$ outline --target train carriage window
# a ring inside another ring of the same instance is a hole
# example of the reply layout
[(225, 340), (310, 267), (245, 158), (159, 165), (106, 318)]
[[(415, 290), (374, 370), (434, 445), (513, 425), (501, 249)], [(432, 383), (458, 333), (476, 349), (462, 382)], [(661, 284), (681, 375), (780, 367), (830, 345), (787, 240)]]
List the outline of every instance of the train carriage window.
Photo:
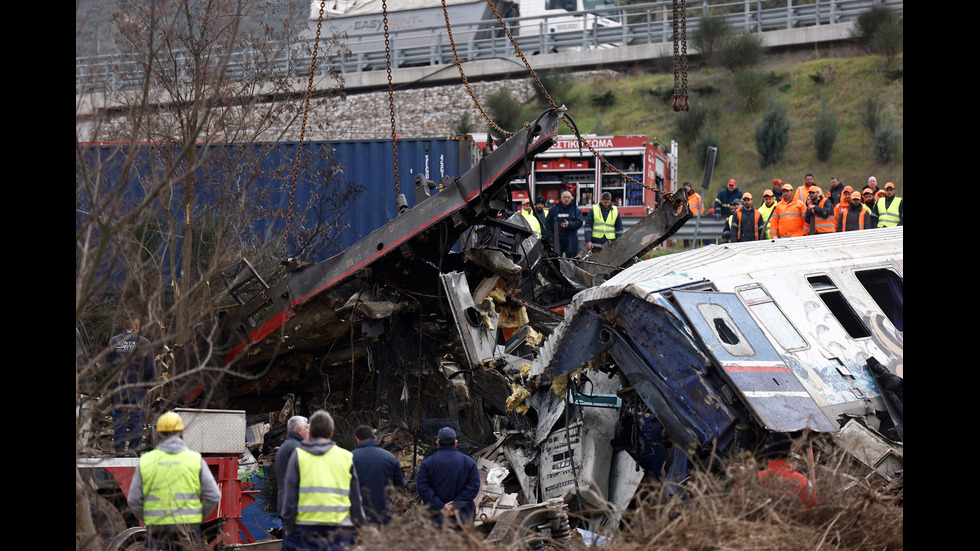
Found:
[(890, 269), (874, 269), (872, 270), (864, 270), (856, 272), (857, 278), (868, 292), (885, 315), (893, 324), (898, 331), (903, 331), (903, 278)]
[(870, 336), (870, 332), (866, 326), (861, 320), (840, 291), (830, 278), (826, 276), (811, 276), (807, 279), (811, 286), (848, 334), (852, 338), (856, 339)]
[(776, 341), (783, 349), (788, 351), (804, 349), (808, 347), (807, 343), (766, 290), (758, 285), (747, 286), (735, 289), (750, 311), (756, 318), (761, 326), (768, 330)]
[(701, 315), (708, 323), (715, 337), (727, 352), (734, 356), (755, 356), (754, 350), (726, 309), (721, 305), (710, 303), (698, 303), (697, 308)]

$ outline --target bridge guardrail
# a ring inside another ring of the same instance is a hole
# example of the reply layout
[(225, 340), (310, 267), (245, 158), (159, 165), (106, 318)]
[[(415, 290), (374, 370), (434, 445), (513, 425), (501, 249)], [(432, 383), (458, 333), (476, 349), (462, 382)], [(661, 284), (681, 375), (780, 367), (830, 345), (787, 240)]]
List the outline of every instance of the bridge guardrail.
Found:
[[(524, 54), (549, 53), (561, 49), (585, 49), (668, 42), (672, 39), (672, 3), (661, 1), (615, 8), (621, 27), (595, 27), (557, 33), (542, 33), (547, 18), (503, 18)], [(762, 32), (840, 23), (854, 20), (874, 4), (883, 4), (903, 13), (903, 0), (787, 0), (784, 6), (766, 8), (757, 0), (734, 0), (726, 3), (688, 3), (686, 25), (688, 38), (692, 36), (706, 16), (724, 16), (734, 32)], [(456, 63), (443, 25), (428, 28), (389, 32), (389, 41), (393, 68)], [(117, 91), (138, 86), (142, 81), (141, 68), (120, 54), (76, 58), (76, 93), (107, 90)], [(492, 37), (457, 41), (457, 52), (461, 62), (514, 55), (513, 47), (496, 20), (453, 24), (454, 37), (464, 37), (479, 33), (492, 33)], [(386, 69), (384, 33), (358, 35), (346, 42), (353, 55), (345, 59), (335, 54), (324, 53), (325, 61), (317, 64), (321, 75), (333, 68), (343, 73)], [(281, 48), (270, 67), (273, 77), (306, 77), (311, 63), (311, 56), (303, 50), (303, 42)], [(239, 78), (261, 62), (256, 53), (246, 50), (215, 61), (215, 66), (222, 66), (230, 78)], [(540, 21), (539, 33), (534, 35), (518, 34), (521, 22)], [(585, 17), (596, 17), (610, 8), (577, 12)], [(428, 38), (425, 45), (412, 45), (420, 32)], [(178, 62), (190, 67), (190, 62), (177, 55)]]

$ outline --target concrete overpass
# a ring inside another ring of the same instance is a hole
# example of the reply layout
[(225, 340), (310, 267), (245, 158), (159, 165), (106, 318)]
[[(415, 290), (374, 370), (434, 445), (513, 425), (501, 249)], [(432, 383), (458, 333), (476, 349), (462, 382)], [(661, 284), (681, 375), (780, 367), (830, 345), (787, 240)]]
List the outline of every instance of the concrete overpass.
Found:
[[(614, 68), (648, 61), (673, 54), (672, 42), (659, 42), (526, 56), (535, 72), (556, 68), (583, 70), (591, 68)], [(771, 31), (758, 33), (767, 48), (785, 48), (845, 41), (851, 37), (853, 22), (841, 23)], [(527, 74), (527, 69), (519, 57), (515, 54), (511, 56), (475, 60), (462, 63), (463, 70), (469, 80), (500, 80)], [(457, 82), (461, 79), (455, 63), (428, 66), (392, 69), (392, 82), (394, 86), (416, 86), (435, 83)], [(86, 119), (100, 116), (129, 104), (127, 100), (120, 100), (120, 93), (93, 92), (89, 94), (76, 94), (76, 118)], [(344, 73), (345, 87), (348, 93), (387, 89), (387, 70), (374, 70)], [(304, 97), (309, 83), (308, 77), (291, 78), (292, 91), (298, 97)], [(318, 75), (313, 84), (314, 93), (333, 89), (333, 82), (328, 76)], [(688, 47), (689, 56), (697, 53), (689, 42)], [(157, 98), (156, 103), (167, 103), (167, 98)], [(271, 93), (271, 90), (258, 90), (256, 94)], [(131, 94), (140, 93), (136, 89)]]

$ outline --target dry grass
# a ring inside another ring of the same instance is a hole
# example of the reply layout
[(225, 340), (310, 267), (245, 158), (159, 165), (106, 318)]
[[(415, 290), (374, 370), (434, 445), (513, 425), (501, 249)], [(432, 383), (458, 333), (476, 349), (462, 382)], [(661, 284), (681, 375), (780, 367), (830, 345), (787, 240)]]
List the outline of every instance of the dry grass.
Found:
[[(827, 550), (895, 550), (904, 548), (903, 532), (904, 520), (901, 489), (885, 493), (868, 476), (868, 470), (851, 462), (837, 450), (816, 461), (814, 487), (820, 502), (808, 509), (797, 495), (775, 486), (763, 486), (755, 473), (763, 467), (749, 457), (740, 467), (718, 468), (694, 472), (684, 485), (684, 499), (665, 499), (662, 485), (645, 486), (617, 528), (601, 532), (609, 541), (605, 548), (619, 550), (734, 550), (773, 551), (789, 549)], [(435, 526), (425, 519), (418, 506), (379, 531), (371, 528), (360, 535), (364, 550), (396, 548), (400, 551), (439, 549), (530, 549), (533, 538), (526, 538), (510, 545), (489, 544), (484, 540), (489, 527), (472, 527), (459, 531)], [(554, 541), (546, 549), (583, 549), (587, 547), (573, 530), (573, 540), (560, 545)], [(806, 454), (796, 453), (792, 462), (798, 471), (808, 474)], [(580, 523), (573, 517), (573, 527)]]

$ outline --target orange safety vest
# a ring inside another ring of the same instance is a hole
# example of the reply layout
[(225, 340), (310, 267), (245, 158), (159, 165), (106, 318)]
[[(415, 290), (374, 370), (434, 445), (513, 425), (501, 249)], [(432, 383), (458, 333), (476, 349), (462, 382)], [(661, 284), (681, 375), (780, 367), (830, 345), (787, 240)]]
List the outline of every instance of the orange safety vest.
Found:
[[(742, 218), (743, 210), (739, 209), (736, 213), (737, 225), (737, 229), (732, 227), (731, 233), (732, 231), (731, 240), (733, 242), (737, 242), (741, 234)], [(759, 213), (758, 209), (753, 209), (754, 215), (753, 240), (759, 240), (759, 230), (761, 222), (761, 213)]]
[(701, 196), (698, 193), (694, 192), (689, 197), (688, 203), (692, 214), (697, 215), (703, 213), (703, 205)]
[(801, 201), (794, 199), (790, 202), (781, 199), (770, 218), (770, 235), (774, 238), (782, 238), (803, 235), (804, 222), (803, 217), (806, 207)]
[[(836, 220), (833, 214), (825, 219), (814, 214), (813, 219), (814, 223), (812, 229), (809, 222), (804, 219), (804, 234), (813, 234), (832, 233), (836, 232)], [(826, 205), (829, 200), (827, 198), (823, 198), (817, 206), (826, 210)]]
[[(861, 211), (859, 215), (859, 219), (858, 226), (857, 230), (865, 230), (865, 216), (868, 211), (868, 209), (862, 205)], [(841, 223), (841, 232), (848, 231), (847, 224), (847, 209), (841, 211), (840, 217)], [(855, 229), (851, 227), (851, 231), (854, 231)]]
[[(795, 190), (794, 198), (806, 204), (808, 200), (808, 189), (805, 185), (801, 185)], [(813, 184), (809, 187), (811, 187), (817, 184)]]

